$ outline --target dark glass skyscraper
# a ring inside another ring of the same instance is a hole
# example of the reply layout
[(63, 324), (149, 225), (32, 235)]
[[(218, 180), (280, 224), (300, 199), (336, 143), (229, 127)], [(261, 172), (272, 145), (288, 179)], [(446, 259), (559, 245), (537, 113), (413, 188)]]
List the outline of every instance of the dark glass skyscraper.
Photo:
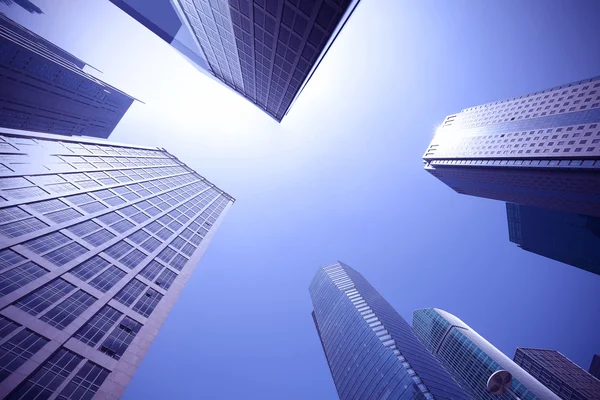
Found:
[(415, 310), (413, 314), (413, 330), (415, 334), (429, 351), (439, 360), (446, 369), (471, 397), (478, 400), (513, 400), (512, 394), (493, 395), (487, 391), (487, 381), (494, 372), (500, 370), (505, 370), (511, 373), (513, 378), (511, 389), (521, 400), (545, 400), (560, 399), (538, 381), (454, 315), (435, 308)]
[[(210, 73), (222, 82), (256, 105), (277, 121), (281, 121), (310, 78), (360, 0), (172, 0), (172, 4), (193, 38)], [(167, 26), (166, 13), (157, 15), (146, 0), (110, 0), (167, 41), (172, 41), (173, 32), (165, 36), (163, 26)], [(167, 7), (168, 0), (161, 0), (155, 4)]]
[(0, 12), (0, 127), (66, 135), (83, 135), (103, 138), (107, 138), (135, 99), (130, 96), (86, 73), (82, 69), (86, 63), (11, 20)]
[(515, 362), (564, 400), (585, 400), (600, 399), (600, 381), (557, 351), (552, 350), (529, 348), (517, 348), (514, 358)]
[(457, 192), (470, 195), (600, 217), (600, 77), (595, 77), (516, 98), (469, 108), (446, 118), (424, 155), (425, 169)]
[(83, 140), (47, 134), (16, 134), (0, 131), (0, 399), (47, 399), (54, 394), (59, 399), (119, 399), (187, 282), (232, 203), (232, 198), (163, 149), (131, 146), (96, 140)]
[(507, 216), (510, 241), (515, 243), (523, 249), (582, 269), (600, 275), (600, 218), (537, 207), (507, 203)]
[(340, 400), (353, 399), (468, 399), (467, 395), (463, 392), (449, 375), (414, 336), (409, 325), (379, 293), (367, 282), (363, 276), (345, 264), (339, 263), (322, 268), (315, 275), (309, 289), (314, 309), (313, 318)]

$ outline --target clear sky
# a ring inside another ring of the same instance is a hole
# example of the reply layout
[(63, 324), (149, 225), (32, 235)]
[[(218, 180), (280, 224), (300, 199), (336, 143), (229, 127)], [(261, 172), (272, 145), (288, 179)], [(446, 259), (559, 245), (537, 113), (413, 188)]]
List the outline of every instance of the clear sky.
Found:
[(124, 399), (335, 399), (336, 393), (310, 314), (309, 283), (318, 268), (340, 259), (362, 273), (410, 323), (415, 308), (438, 307), (457, 315), (511, 358), (517, 346), (556, 349), (587, 369), (594, 353), (600, 352), (600, 276), (523, 251), (508, 241), (504, 203), (457, 194), (424, 171), (421, 157), (437, 126), (447, 115), (468, 107), (520, 95), (600, 74), (600, 1), (434, 0), (363, 0), (284, 122), (280, 125), (239, 96), (199, 72), (157, 37), (106, 0), (33, 0), (46, 14), (30, 16), (15, 6), (1, 10), (103, 71), (104, 80), (146, 102), (133, 105), (111, 136), (111, 140), (165, 148), (238, 199), (125, 393)]

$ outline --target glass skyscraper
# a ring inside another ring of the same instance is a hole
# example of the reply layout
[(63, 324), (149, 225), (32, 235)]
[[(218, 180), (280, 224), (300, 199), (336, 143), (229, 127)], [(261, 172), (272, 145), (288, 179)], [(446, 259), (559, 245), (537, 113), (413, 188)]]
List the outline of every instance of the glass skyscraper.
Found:
[(539, 349), (531, 348), (517, 348), (514, 358), (515, 362), (564, 400), (585, 400), (600, 399), (600, 381), (556, 350)]
[(563, 211), (600, 217), (600, 77), (595, 77), (531, 94), (466, 109), (457, 114), (448, 116), (440, 127), (423, 157), (427, 171), (459, 193), (516, 203), (555, 209)]
[(439, 363), (423, 346), (412, 333), (410, 326), (378, 292), (367, 282), (363, 276), (345, 264), (339, 263), (322, 268), (316, 273), (309, 288), (314, 310), (312, 315), (340, 399), (376, 399), (380, 400), (405, 399), (469, 399)]
[(564, 212), (550, 209), (507, 203), (507, 216), (510, 241), (515, 243), (523, 249), (579, 268), (600, 275), (600, 218), (586, 215)]
[(0, 130), (0, 398), (15, 399), (47, 398), (53, 394), (59, 399), (117, 399), (121, 396), (184, 287), (234, 199), (191, 169), (165, 150), (45, 134)]
[(555, 399), (560, 399), (538, 381), (454, 315), (439, 309), (429, 308), (416, 310), (413, 314), (413, 330), (415, 334), (429, 351), (438, 359), (464, 390), (468, 392), (471, 398), (479, 400), (513, 400), (512, 394), (493, 395), (487, 391), (487, 382), (492, 373), (499, 370), (506, 370), (513, 375), (511, 390), (522, 400), (538, 399), (542, 400)]
[(66, 135), (83, 135), (107, 139), (135, 99), (87, 73), (82, 70), (86, 63), (69, 53), (44, 39), (0, 13), (0, 127)]
[[(277, 121), (281, 121), (314, 72), (360, 0), (172, 0), (171, 4), (192, 36), (196, 47), (201, 55), (204, 65), (213, 76), (249, 100)], [(160, 36), (166, 30), (160, 26), (170, 26), (166, 20), (169, 12), (155, 13), (155, 7), (168, 8), (168, 0), (161, 0), (150, 6), (149, 2), (140, 0), (110, 0)], [(165, 41), (172, 41), (172, 33), (165, 36)]]

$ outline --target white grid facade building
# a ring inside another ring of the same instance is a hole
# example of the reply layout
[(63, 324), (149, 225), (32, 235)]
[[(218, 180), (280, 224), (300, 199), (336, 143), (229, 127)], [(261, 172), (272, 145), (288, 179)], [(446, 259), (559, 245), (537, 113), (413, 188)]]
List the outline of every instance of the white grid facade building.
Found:
[(138, 147), (93, 140), (72, 139), (53, 135), (0, 130), (0, 399), (116, 399), (120, 398), (229, 208), (235, 200), (163, 149)]

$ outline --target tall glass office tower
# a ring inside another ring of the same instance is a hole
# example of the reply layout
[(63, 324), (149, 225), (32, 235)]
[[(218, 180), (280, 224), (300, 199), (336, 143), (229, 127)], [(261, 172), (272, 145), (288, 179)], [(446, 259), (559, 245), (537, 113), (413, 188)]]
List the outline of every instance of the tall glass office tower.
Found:
[(492, 373), (499, 370), (505, 370), (511, 373), (513, 378), (511, 389), (521, 400), (537, 400), (560, 399), (538, 381), (454, 315), (439, 309), (429, 308), (413, 311), (413, 330), (415, 334), (429, 351), (439, 360), (446, 369), (469, 394), (472, 398), (480, 400), (513, 400), (514, 398), (508, 393), (500, 395), (493, 395), (487, 391), (487, 382)]
[(600, 218), (538, 207), (506, 203), (509, 235), (509, 239), (523, 249), (576, 267), (600, 275)]
[(600, 354), (595, 354), (592, 359), (588, 372), (593, 376), (599, 379), (600, 381)]
[(520, 204), (543, 207), (581, 214), (600, 216), (600, 76), (519, 97), (465, 109), (459, 113), (446, 117), (423, 157), (426, 170), (459, 193), (500, 200)]
[(353, 399), (469, 399), (438, 362), (423, 346), (412, 333), (410, 326), (378, 292), (367, 282), (363, 276), (345, 264), (339, 263), (322, 268), (315, 275), (309, 289), (314, 309), (312, 314), (340, 400)]
[[(359, 2), (354, 0), (170, 0), (184, 26), (192, 36), (194, 45), (188, 46), (201, 56), (203, 62), (193, 61), (198, 67), (201, 63), (217, 79), (246, 98), (276, 120), (281, 121), (309, 80)], [(169, 9), (169, 0), (160, 0), (151, 2), (140, 0), (110, 0), (116, 5), (167, 41), (172, 43), (173, 32), (180, 32), (179, 22), (166, 11), (156, 12), (158, 8)], [(167, 30), (172, 32), (164, 35)]]
[(234, 199), (163, 149), (114, 144), (98, 140), (82, 140), (52, 135), (0, 130), (0, 398), (15, 399), (49, 398), (66, 399), (119, 399), (138, 367)]
[(83, 135), (107, 139), (132, 103), (134, 98), (81, 70), (86, 63), (69, 53), (44, 39), (0, 13), (0, 127), (66, 135)]
[(529, 348), (517, 348), (514, 358), (515, 362), (533, 376), (564, 400), (579, 400), (600, 399), (600, 381), (556, 350)]

